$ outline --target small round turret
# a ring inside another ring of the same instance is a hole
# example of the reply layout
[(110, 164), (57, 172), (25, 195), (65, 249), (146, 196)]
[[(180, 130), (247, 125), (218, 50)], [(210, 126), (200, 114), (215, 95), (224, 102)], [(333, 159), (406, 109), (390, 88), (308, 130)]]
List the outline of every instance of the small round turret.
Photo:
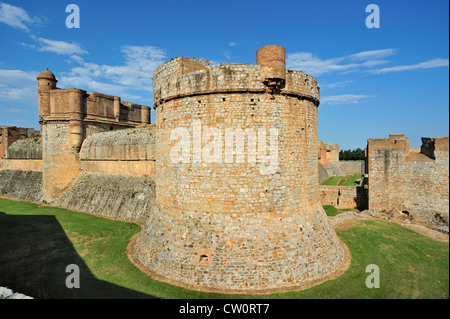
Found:
[(40, 79), (44, 79), (55, 80), (57, 83), (57, 81), (54, 75), (51, 71), (48, 70), (48, 67), (46, 70), (42, 71), (37, 79), (40, 80)]
[(56, 89), (56, 85), (57, 81), (54, 74), (47, 69), (41, 72), (37, 78), (38, 82), (38, 89), (39, 103), (38, 101), (39, 115), (40, 117), (50, 115), (50, 90)]

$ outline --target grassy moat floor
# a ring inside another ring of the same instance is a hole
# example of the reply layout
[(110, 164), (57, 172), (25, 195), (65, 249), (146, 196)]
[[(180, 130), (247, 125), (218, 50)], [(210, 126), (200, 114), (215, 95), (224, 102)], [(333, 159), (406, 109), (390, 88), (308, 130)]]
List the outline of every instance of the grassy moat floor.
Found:
[[(58, 208), (0, 198), (0, 285), (36, 298), (234, 298), (293, 298), (403, 298), (449, 298), (449, 245), (427, 237), (396, 224), (382, 221), (369, 221), (358, 223), (345, 230), (338, 231), (339, 236), (349, 248), (352, 256), (351, 265), (344, 274), (337, 278), (305, 290), (265, 295), (235, 295), (197, 292), (188, 290), (151, 279), (132, 264), (126, 253), (128, 243), (142, 228), (136, 224), (112, 220)], [(365, 282), (367, 277), (366, 268), (368, 264), (377, 264), (380, 270), (380, 288), (367, 289)], [(77, 264), (80, 270), (80, 289), (68, 289), (64, 283), (71, 272), (65, 273), (68, 264)]]
[(325, 180), (322, 184), (322, 185), (335, 186), (358, 186), (361, 180), (362, 176), (361, 174), (348, 174), (345, 176), (332, 176)]

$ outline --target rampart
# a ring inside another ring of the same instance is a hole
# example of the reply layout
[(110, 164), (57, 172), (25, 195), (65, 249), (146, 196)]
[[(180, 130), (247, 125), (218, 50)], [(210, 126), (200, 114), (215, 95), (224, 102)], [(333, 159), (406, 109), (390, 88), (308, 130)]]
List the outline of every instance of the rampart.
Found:
[(402, 134), (392, 134), (388, 139), (369, 139), (367, 147), (367, 171), (369, 178), (369, 209), (374, 211), (397, 212), (405, 212), (418, 218), (423, 217), (431, 221), (437, 213), (448, 220), (449, 210), (449, 137), (426, 137), (422, 138), (421, 152), (411, 151), (409, 139)]
[(81, 172), (81, 163), (79, 155), (83, 142), (87, 138), (97, 133), (135, 127), (149, 124), (150, 118), (150, 111), (149, 107), (122, 101), (119, 97), (92, 92), (88, 95), (83, 89), (60, 89), (56, 87), (57, 80), (49, 70), (41, 72), (38, 78), (39, 113), (41, 126), (43, 159), (42, 167), (43, 179), (43, 196), (45, 201), (52, 202), (62, 195), (79, 176)]
[(321, 141), (317, 141), (319, 142), (319, 160), (323, 167), (327, 168), (328, 163), (340, 162), (339, 161), (339, 145), (334, 143), (325, 143)]

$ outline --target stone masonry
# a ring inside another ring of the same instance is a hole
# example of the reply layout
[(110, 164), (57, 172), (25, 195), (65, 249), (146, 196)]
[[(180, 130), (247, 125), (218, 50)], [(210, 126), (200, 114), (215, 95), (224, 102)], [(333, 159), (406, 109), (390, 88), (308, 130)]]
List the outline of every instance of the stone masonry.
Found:
[(410, 141), (402, 134), (391, 134), (389, 138), (381, 139), (369, 139), (367, 146), (367, 171), (369, 178), (369, 210), (376, 212), (403, 212), (430, 220), (438, 213), (448, 221), (449, 213), (449, 137), (423, 137), (420, 152), (410, 148)]
[(83, 89), (60, 89), (56, 87), (57, 81), (53, 73), (46, 69), (37, 78), (38, 82), (39, 112), (42, 135), (42, 147), (43, 157), (42, 164), (43, 186), (43, 195), (44, 201), (51, 202), (55, 200), (65, 192), (81, 173), (79, 154), (83, 141), (88, 137), (98, 132), (128, 128), (149, 124), (150, 118), (150, 111), (148, 107), (123, 101), (118, 97), (92, 92), (88, 95)]
[[(300, 286), (324, 277), (335, 271), (344, 258), (344, 250), (334, 230), (329, 226), (318, 196), (317, 137), (317, 107), (319, 103), (319, 92), (315, 78), (301, 72), (285, 69), (284, 47), (268, 46), (257, 50), (257, 65), (209, 65), (207, 60), (176, 58), (160, 66), (154, 73), (154, 106), (156, 113), (156, 201), (149, 218), (135, 245), (136, 256), (150, 270), (174, 283), (221, 290), (249, 290), (276, 289)], [(181, 140), (174, 138), (175, 132), (184, 132)], [(268, 159), (270, 153), (276, 156), (277, 163)], [(273, 147), (275, 142), (273, 134), (277, 134), (277, 147)], [(258, 139), (258, 148), (251, 147)]]

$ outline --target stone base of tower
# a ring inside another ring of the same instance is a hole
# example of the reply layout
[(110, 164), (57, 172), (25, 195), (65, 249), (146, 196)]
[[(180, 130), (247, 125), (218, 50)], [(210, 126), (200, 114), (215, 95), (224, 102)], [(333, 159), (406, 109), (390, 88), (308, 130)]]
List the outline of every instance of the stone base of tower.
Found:
[(225, 292), (248, 291), (254, 292), (286, 289), (305, 286), (324, 278), (338, 270), (344, 259), (344, 249), (338, 237), (327, 221), (326, 215), (321, 205), (318, 203), (295, 212), (223, 214), (213, 214), (177, 211), (163, 211), (156, 205), (134, 245), (134, 254), (141, 264), (159, 279), (193, 289)]

